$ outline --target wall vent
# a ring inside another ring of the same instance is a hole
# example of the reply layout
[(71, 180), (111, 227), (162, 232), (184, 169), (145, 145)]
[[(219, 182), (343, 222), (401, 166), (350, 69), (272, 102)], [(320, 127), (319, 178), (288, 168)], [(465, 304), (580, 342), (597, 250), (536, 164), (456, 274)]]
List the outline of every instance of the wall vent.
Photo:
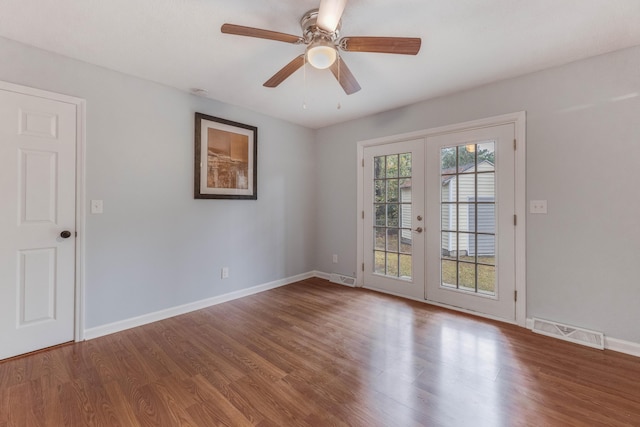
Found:
[(334, 283), (340, 284), (352, 287), (355, 287), (355, 278), (352, 277), (339, 274), (332, 273), (330, 276), (330, 281)]
[(533, 318), (533, 327), (531, 331), (544, 335), (553, 337), (567, 341), (599, 349), (604, 349), (604, 337), (603, 333), (572, 326), (562, 324), (546, 320), (535, 318)]

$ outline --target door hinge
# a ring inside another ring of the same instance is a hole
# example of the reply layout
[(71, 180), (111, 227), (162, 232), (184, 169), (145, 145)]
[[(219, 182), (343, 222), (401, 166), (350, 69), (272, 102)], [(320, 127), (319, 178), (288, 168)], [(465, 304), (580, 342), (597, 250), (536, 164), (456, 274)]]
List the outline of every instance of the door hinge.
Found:
[(517, 302), (518, 292), (516, 289), (514, 292), (514, 301)]
[(363, 157), (361, 164), (362, 167), (364, 167), (364, 159)]
[(517, 150), (517, 142), (515, 138), (513, 141), (513, 146), (514, 150)]
[(514, 226), (517, 226), (517, 215), (514, 214), (513, 218)]
[(365, 214), (364, 211), (362, 211), (361, 216), (362, 220), (363, 219), (365, 218)]
[(76, 230), (75, 235), (76, 238), (78, 234)]
[(365, 265), (366, 264), (362, 263), (361, 268), (364, 273), (365, 270)]

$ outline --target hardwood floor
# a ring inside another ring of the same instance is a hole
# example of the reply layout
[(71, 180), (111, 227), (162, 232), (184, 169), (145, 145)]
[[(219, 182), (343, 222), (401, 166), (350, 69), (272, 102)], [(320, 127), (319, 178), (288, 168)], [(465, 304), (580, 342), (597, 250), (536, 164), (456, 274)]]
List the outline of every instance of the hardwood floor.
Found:
[(0, 426), (217, 426), (417, 426), (538, 426), (617, 425), (640, 426), (640, 359), (615, 352), (595, 350), (537, 335), (523, 329), (369, 291), (338, 286), (319, 279), (312, 279), (119, 333), (6, 361), (0, 363)]

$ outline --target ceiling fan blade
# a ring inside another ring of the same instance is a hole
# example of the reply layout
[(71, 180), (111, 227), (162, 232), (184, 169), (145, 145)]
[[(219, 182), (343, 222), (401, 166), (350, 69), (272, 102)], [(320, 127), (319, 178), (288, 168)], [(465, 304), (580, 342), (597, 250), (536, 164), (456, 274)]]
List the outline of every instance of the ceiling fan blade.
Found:
[(263, 85), (263, 86), (272, 88), (276, 87), (297, 70), (305, 64), (304, 53), (295, 58), (289, 63), (286, 65), (267, 81)]
[(316, 23), (319, 27), (326, 31), (331, 32), (335, 31), (343, 13), (347, 0), (321, 0)]
[(353, 75), (340, 56), (338, 56), (337, 60), (332, 64), (330, 68), (333, 74), (336, 78), (348, 96), (354, 93), (359, 91), (361, 88), (357, 81)]
[(267, 30), (225, 23), (221, 28), (222, 33), (253, 37), (278, 41), (295, 44), (303, 43), (304, 41), (301, 37), (293, 35)]
[(415, 55), (419, 52), (421, 45), (421, 38), (393, 37), (345, 37), (340, 40), (338, 45), (342, 50), (352, 52), (365, 52)]

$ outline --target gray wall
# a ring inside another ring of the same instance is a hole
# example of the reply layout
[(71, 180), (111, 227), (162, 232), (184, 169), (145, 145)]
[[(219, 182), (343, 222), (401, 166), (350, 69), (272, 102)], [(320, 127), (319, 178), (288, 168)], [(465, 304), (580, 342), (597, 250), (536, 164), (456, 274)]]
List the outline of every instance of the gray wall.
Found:
[[(319, 130), (317, 134), (317, 270), (355, 275), (356, 263), (356, 141), (408, 132), (525, 110), (527, 115), (527, 199), (548, 199), (548, 215), (527, 215), (527, 317), (535, 316), (602, 331), (612, 337), (640, 343), (640, 198), (638, 194), (640, 159), (640, 46), (486, 86)], [(332, 264), (332, 253), (339, 254), (339, 264)]]
[[(528, 216), (527, 253), (528, 317), (536, 316), (603, 331), (613, 337), (640, 343), (640, 220), (640, 199), (636, 194), (640, 156), (640, 47), (625, 50), (315, 131), (245, 110), (52, 54), (0, 38), (0, 80), (76, 96), (87, 100), (87, 199), (105, 199), (105, 214), (87, 216), (86, 299), (87, 327), (93, 327), (314, 270), (356, 275), (356, 141), (364, 140), (523, 110), (527, 110), (527, 199), (548, 199), (549, 215)], [(193, 113), (197, 111), (259, 126), (259, 196), (257, 201), (193, 200), (192, 195), (193, 163)], [(220, 280), (220, 267), (230, 266), (231, 278)], [(339, 254), (339, 264), (331, 263), (332, 253)]]
[[(288, 277), (313, 270), (315, 260), (314, 131), (218, 102), (197, 97), (160, 85), (73, 60), (0, 38), (0, 80), (84, 98), (87, 102), (87, 199), (104, 199), (104, 215), (87, 215), (86, 243), (86, 327), (93, 327)], [(258, 201), (193, 200), (194, 115), (195, 111), (258, 126)], [(230, 279), (220, 280), (220, 270), (224, 266), (230, 267)]]

